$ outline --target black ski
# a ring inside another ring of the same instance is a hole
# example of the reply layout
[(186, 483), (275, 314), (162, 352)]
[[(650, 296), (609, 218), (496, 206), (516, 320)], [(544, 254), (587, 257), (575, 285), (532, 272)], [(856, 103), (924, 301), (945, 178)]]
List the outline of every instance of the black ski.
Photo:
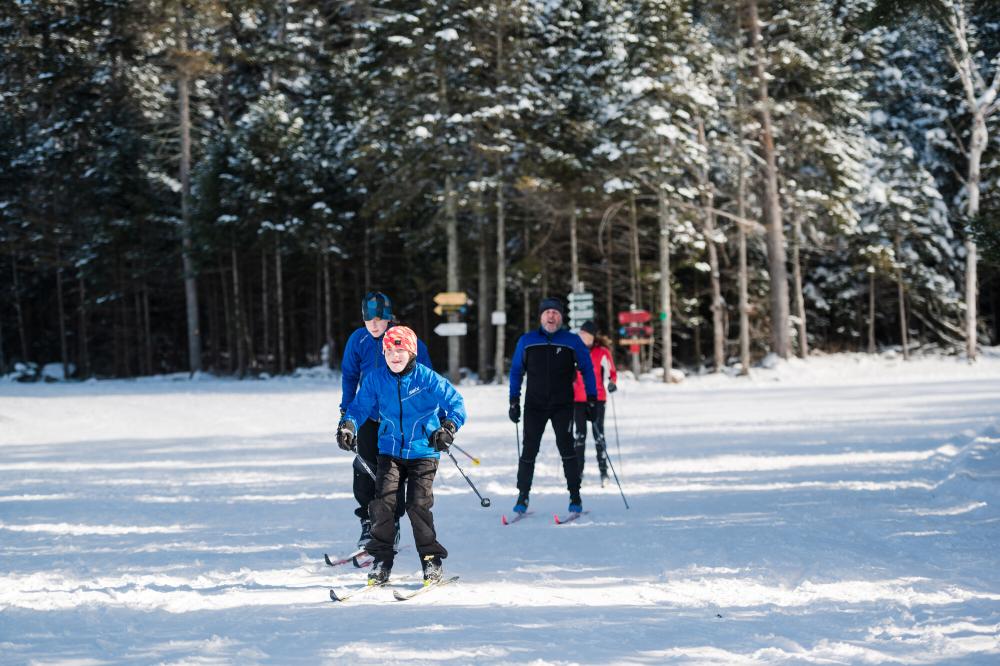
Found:
[(356, 558), (366, 554), (365, 548), (361, 548), (344, 557), (336, 560), (332, 560), (329, 555), (324, 553), (324, 558), (327, 565), (332, 566), (337, 566), (351, 562), (355, 562), (355, 566), (359, 566), (356, 562)]
[(529, 511), (528, 512), (516, 513), (514, 517), (508, 520), (505, 514), (502, 515), (502, 524), (506, 526), (507, 525), (511, 525), (520, 521), (533, 513)]
[(406, 592), (402, 592), (399, 590), (393, 590), (393, 596), (398, 601), (406, 601), (424, 593), (432, 589), (453, 583), (459, 580), (459, 576), (455, 576), (445, 579), (441, 579), (436, 582), (426, 583), (422, 587), (412, 591)]
[(580, 518), (581, 516), (589, 513), (589, 511), (584, 511), (580, 512), (571, 512), (565, 515), (561, 516), (557, 514), (554, 514), (554, 522), (558, 525), (565, 524), (576, 520)]
[(354, 597), (354, 596), (362, 594), (370, 590), (387, 586), (384, 582), (383, 584), (367, 584), (363, 587), (355, 588), (343, 593), (339, 594), (332, 587), (329, 591), (329, 594), (331, 601), (338, 602), (342, 602)]

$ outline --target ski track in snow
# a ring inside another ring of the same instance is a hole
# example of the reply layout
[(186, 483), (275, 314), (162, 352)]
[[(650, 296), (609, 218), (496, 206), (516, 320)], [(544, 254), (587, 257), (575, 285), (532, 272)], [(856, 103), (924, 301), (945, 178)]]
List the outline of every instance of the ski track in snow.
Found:
[[(377, 589), (341, 604), (330, 603), (327, 589), (347, 590), (364, 583), (365, 570), (324, 565), (323, 552), (341, 556), (353, 550), (358, 530), (350, 484), (351, 458), (332, 443), (340, 383), (305, 380), (169, 382), (115, 381), (65, 385), (0, 385), (0, 664), (301, 663), (607, 664), (1000, 663), (1000, 358), (993, 352), (972, 367), (953, 359), (899, 360), (847, 355), (788, 362), (747, 379), (695, 377), (676, 387), (624, 379), (607, 411), (608, 448), (632, 509), (626, 510), (617, 486), (598, 487), (593, 442), (588, 440), (583, 500), (590, 513), (567, 525), (553, 525), (552, 514), (566, 511), (567, 496), (552, 433), (546, 433), (536, 468), (531, 517), (505, 528), (499, 520), (513, 505), (517, 451), (503, 386), (462, 386), (470, 417), (457, 442), (484, 462), (477, 466), (456, 451), (457, 461), (494, 505), (484, 510), (448, 458), (442, 460), (435, 488), (438, 536), (450, 551), (445, 572), (462, 576), (458, 583), (402, 603), (392, 601), (392, 589)], [(398, 557), (392, 580), (403, 587), (419, 584), (419, 564), (412, 546)], [(406, 518), (402, 543), (413, 544)]]

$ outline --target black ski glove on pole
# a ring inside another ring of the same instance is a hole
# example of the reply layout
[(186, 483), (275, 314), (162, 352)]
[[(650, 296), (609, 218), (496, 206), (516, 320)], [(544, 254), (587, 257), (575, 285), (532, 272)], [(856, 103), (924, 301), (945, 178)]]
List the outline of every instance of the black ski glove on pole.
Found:
[(438, 452), (447, 452), (454, 439), (457, 428), (453, 422), (446, 419), (441, 423), (441, 427), (436, 430), (431, 434), (430, 443)]
[(609, 380), (607, 384), (607, 391), (608, 393), (612, 393), (616, 392), (617, 388), (615, 382)]
[(596, 396), (587, 396), (586, 411), (586, 417), (587, 421), (594, 422), (596, 418)]
[(519, 399), (511, 399), (509, 410), (508, 414), (511, 421), (515, 423), (519, 423), (521, 416), (521, 408), (519, 403)]
[(339, 427), (336, 438), (339, 447), (346, 451), (351, 451), (355, 450), (356, 433), (356, 429), (353, 423), (349, 421), (342, 421)]

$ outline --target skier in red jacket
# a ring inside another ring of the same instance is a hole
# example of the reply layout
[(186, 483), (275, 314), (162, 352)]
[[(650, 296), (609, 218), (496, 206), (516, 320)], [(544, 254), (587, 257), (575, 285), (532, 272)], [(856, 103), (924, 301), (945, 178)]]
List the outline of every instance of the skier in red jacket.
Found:
[[(592, 427), (602, 488), (608, 483), (608, 473), (606, 444), (604, 434), (604, 421), (607, 393), (616, 392), (617, 371), (608, 345), (610, 341), (605, 337), (598, 334), (596, 324), (589, 320), (580, 327), (579, 335), (590, 351), (598, 392)], [(585, 458), (585, 448), (587, 417), (587, 399), (582, 376), (578, 370), (574, 386), (575, 449), (582, 480)]]

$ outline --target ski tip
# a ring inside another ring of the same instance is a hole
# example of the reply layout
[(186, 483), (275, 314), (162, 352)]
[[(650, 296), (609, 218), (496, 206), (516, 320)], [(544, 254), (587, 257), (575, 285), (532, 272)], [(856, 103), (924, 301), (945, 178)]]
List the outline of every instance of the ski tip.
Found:
[(331, 566), (335, 566), (333, 562), (330, 558), (328, 554), (324, 553), (324, 558), (327, 565)]
[(329, 594), (331, 601), (337, 602), (341, 601), (341, 600), (333, 589), (329, 589)]
[(558, 514), (553, 514), (553, 516), (555, 524), (561, 524), (560, 518), (559, 518)]
[(508, 519), (507, 519), (505, 514), (502, 514), (501, 519), (503, 525), (507, 525), (509, 524)]

